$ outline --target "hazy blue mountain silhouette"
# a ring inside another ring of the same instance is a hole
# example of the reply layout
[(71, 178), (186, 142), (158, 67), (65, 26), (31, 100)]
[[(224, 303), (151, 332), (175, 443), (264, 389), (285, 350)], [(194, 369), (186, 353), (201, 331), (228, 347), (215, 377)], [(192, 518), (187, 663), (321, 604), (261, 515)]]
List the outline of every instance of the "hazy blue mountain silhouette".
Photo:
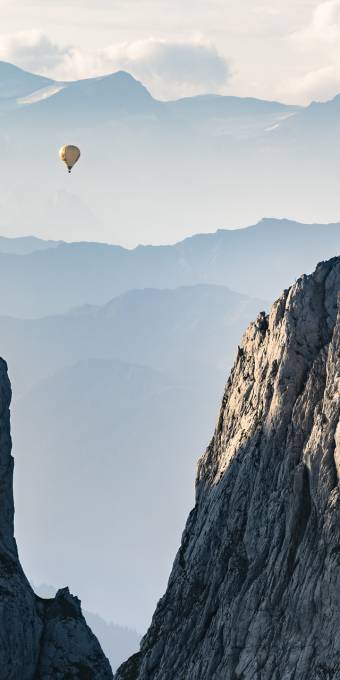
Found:
[[(28, 105), (18, 107), (20, 120), (43, 120), (48, 127), (59, 125), (65, 117), (70, 125), (76, 120), (80, 126), (91, 117), (92, 126), (95, 127), (103, 122), (103, 117), (108, 119), (149, 114), (169, 122), (173, 115), (178, 120), (189, 123), (208, 118), (212, 120), (222, 118), (229, 121), (231, 127), (235, 122), (235, 117), (253, 117), (269, 124), (285, 115), (299, 111), (300, 107), (252, 98), (216, 95), (210, 94), (162, 102), (152, 97), (145, 86), (125, 71), (119, 71), (108, 75), (84, 79), (72, 82), (64, 82), (61, 90), (46, 98)], [(53, 81), (29, 74), (9, 64), (3, 64), (3, 73), (8, 65), (8, 81), (13, 71), (14, 82), (19, 81), (25, 84), (25, 95), (29, 93), (49, 84), (53, 84)], [(2, 74), (0, 70), (0, 83)]]
[(318, 261), (332, 256), (340, 247), (340, 225), (305, 225), (286, 220), (273, 220), (267, 219), (254, 226), (240, 230), (221, 230), (214, 234), (203, 234), (194, 236), (172, 246), (141, 246), (131, 250), (95, 243), (62, 243), (58, 246), (22, 256), (0, 253), (0, 283), (2, 294), (0, 301), (0, 314), (29, 317), (58, 313), (85, 304), (104, 304), (113, 297), (132, 289), (149, 287), (168, 288), (206, 283), (227, 286), (243, 294), (271, 300), (303, 271), (311, 272)]
[[(321, 132), (328, 138), (330, 134), (334, 134), (338, 122), (340, 111), (340, 95), (336, 95), (333, 99), (325, 102), (313, 102), (306, 107), (300, 109), (297, 115), (286, 120), (282, 126), (283, 131), (299, 133), (303, 135), (304, 130), (306, 135), (312, 132), (318, 136)], [(296, 139), (298, 143), (302, 140)]]
[(56, 241), (51, 241), (43, 240), (33, 236), (12, 238), (0, 236), (0, 252), (8, 254), (25, 255), (42, 250), (55, 247), (60, 244)]
[(106, 76), (81, 80), (66, 84), (63, 88), (55, 94), (30, 105), (18, 108), (17, 118), (22, 122), (29, 121), (34, 123), (38, 120), (45, 122), (47, 128), (58, 127), (65, 122), (68, 126), (77, 123), (81, 126), (90, 122), (93, 127), (102, 124), (103, 120), (129, 115), (139, 116), (145, 113), (156, 111), (162, 105), (154, 100), (146, 88), (129, 74), (123, 71)]
[[(257, 314), (264, 304), (220, 287), (203, 285), (183, 289), (130, 291), (99, 308), (86, 307), (64, 316), (25, 321), (8, 318), (0, 318), (0, 352), (7, 356), (13, 382), (13, 434), (16, 465), (16, 525), (22, 560), (31, 579), (36, 582), (69, 583), (74, 590), (76, 585), (86, 608), (143, 632), (155, 602), (162, 592), (172, 552), (178, 543), (181, 523), (192, 501), (192, 475), (198, 451), (206, 444), (226, 377), (227, 366), (248, 320)], [(101, 573), (101, 580), (93, 583), (93, 572)], [(69, 557), (65, 561), (59, 558), (65, 550)], [(137, 550), (138, 562), (132, 559)]]
[(167, 114), (172, 116), (176, 122), (185, 125), (187, 129), (191, 129), (198, 133), (203, 133), (218, 137), (220, 141), (226, 136), (230, 145), (230, 139), (236, 138), (239, 142), (242, 138), (251, 138), (262, 137), (266, 129), (281, 124), (287, 119), (295, 115), (300, 111), (300, 107), (285, 105), (279, 102), (262, 100), (248, 97), (240, 97), (209, 94), (185, 98), (166, 103)]
[(107, 621), (98, 615), (90, 612), (84, 612), (85, 617), (88, 624), (98, 639), (105, 654), (109, 660), (113, 671), (117, 669), (122, 661), (138, 651), (139, 647), (140, 637), (137, 632), (129, 628), (123, 627)]
[(7, 100), (14, 99), (26, 96), (41, 89), (53, 84), (53, 80), (40, 76), (35, 75), (29, 72), (19, 68), (7, 62), (0, 61), (0, 108), (6, 99)]
[(16, 398), (29, 390), (40, 380), (78, 361), (94, 358), (101, 359), (119, 359), (126, 362), (151, 366), (155, 369), (186, 375), (193, 381), (198, 365), (221, 369), (225, 372), (226, 357), (232, 353), (247, 322), (266, 303), (231, 291), (225, 287), (202, 284), (197, 286), (167, 290), (149, 289), (130, 291), (114, 299), (102, 307), (88, 305), (64, 315), (25, 320), (8, 317), (0, 317), (0, 350), (10, 364), (13, 385)]
[[(172, 554), (179, 542), (183, 519), (193, 500), (192, 476), (198, 451), (207, 440), (216, 413), (216, 397), (221, 378), (205, 380), (206, 375), (199, 375), (195, 388), (147, 367), (140, 367), (111, 360), (93, 360), (76, 364), (43, 381), (13, 407), (13, 435), (16, 466), (16, 533), (21, 545), (21, 560), (30, 578), (38, 581), (68, 582), (72, 591), (78, 589), (85, 609), (99, 612), (105, 618), (115, 618), (119, 623), (144, 631), (150, 619), (153, 608), (164, 588)], [(93, 573), (100, 574), (100, 579), (93, 579)]]
[[(25, 255), (0, 254), (1, 306), (10, 315), (0, 318), (0, 352), (8, 358), (14, 389), (13, 432), (16, 461), (17, 534), (26, 571), (35, 582), (67, 583), (81, 594), (86, 608), (119, 621), (143, 631), (155, 602), (162, 591), (172, 555), (178, 544), (180, 528), (191, 503), (193, 470), (197, 456), (208, 441), (228, 367), (243, 329), (265, 304), (244, 294), (248, 292), (259, 297), (262, 290), (271, 298), (301, 272), (313, 269), (316, 261), (339, 249), (339, 225), (301, 225), (287, 221), (265, 220), (249, 229), (198, 235), (170, 247), (140, 247), (132, 251), (97, 243), (61, 244)], [(48, 318), (15, 319), (13, 314), (32, 315), (51, 313)], [(93, 584), (92, 574), (100, 561), (102, 580)], [(243, 293), (234, 293), (221, 284), (230, 282)], [(60, 559), (63, 549), (69, 554), (67, 562)], [(129, 558), (138, 551), (138, 563)], [(89, 554), (89, 535), (94, 545)]]

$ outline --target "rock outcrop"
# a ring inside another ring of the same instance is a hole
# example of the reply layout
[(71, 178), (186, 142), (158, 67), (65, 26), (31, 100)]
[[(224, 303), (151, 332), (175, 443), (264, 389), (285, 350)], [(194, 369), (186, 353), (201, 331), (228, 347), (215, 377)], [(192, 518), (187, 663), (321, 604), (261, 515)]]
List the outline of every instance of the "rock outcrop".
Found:
[(36, 596), (24, 574), (19, 561), (14, 534), (13, 471), (13, 460), (11, 453), (10, 414), (11, 388), (7, 373), (7, 364), (0, 359), (0, 680), (108, 680), (113, 677), (110, 666), (100, 647), (98, 642), (88, 627), (81, 611), (79, 600), (71, 595), (67, 589), (60, 590), (53, 600), (44, 600)]
[(274, 304), (269, 317), (262, 313), (246, 332), (224, 394), (220, 415), (213, 439), (198, 465), (196, 504), (189, 517), (164, 597), (159, 602), (150, 628), (142, 642), (140, 652), (120, 667), (115, 677), (119, 680), (337, 680), (340, 676), (340, 437), (339, 410), (340, 328), (337, 301), (340, 284), (340, 257), (318, 265), (314, 274), (302, 277)]

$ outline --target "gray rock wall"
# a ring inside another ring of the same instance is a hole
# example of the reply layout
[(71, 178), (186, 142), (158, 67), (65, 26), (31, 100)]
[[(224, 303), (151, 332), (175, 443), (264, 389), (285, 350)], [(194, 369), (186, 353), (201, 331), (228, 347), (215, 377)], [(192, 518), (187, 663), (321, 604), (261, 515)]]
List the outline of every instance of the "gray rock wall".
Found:
[(313, 275), (302, 277), (274, 304), (269, 317), (262, 313), (247, 330), (226, 388), (214, 437), (198, 466), (196, 504), (189, 517), (164, 597), (159, 603), (140, 651), (119, 669), (115, 680), (338, 680), (340, 676), (340, 438), (339, 410), (340, 329), (337, 299), (340, 288), (340, 257), (319, 265)]

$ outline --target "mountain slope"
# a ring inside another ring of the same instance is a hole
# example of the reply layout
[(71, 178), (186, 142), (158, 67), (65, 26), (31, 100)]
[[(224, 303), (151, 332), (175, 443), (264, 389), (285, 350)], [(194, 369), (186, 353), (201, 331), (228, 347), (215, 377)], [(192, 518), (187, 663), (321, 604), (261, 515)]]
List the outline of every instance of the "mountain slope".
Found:
[(59, 127), (65, 122), (70, 126), (77, 124), (81, 127), (90, 123), (92, 127), (98, 126), (105, 121), (130, 115), (137, 116), (158, 111), (162, 104), (153, 99), (145, 87), (126, 72), (121, 71), (108, 76), (86, 79), (64, 84), (62, 89), (47, 98), (21, 108), (16, 114), (17, 119), (23, 124), (41, 121), (45, 127)]
[(302, 277), (275, 303), (269, 317), (261, 314), (246, 332), (224, 395), (219, 420), (212, 441), (198, 466), (195, 507), (190, 514), (165, 595), (159, 603), (150, 628), (142, 643), (141, 651), (120, 668), (116, 680), (171, 680), (175, 677), (189, 680), (281, 680), (295, 677), (301, 680), (338, 679), (340, 670), (339, 606), (339, 577), (340, 494), (339, 487), (339, 399), (340, 323), (337, 301), (340, 285), (340, 257), (318, 265), (314, 274)]
[(53, 84), (53, 81), (47, 78), (33, 74), (6, 62), (0, 61), (0, 107), (4, 100), (15, 99), (26, 96), (40, 89)]

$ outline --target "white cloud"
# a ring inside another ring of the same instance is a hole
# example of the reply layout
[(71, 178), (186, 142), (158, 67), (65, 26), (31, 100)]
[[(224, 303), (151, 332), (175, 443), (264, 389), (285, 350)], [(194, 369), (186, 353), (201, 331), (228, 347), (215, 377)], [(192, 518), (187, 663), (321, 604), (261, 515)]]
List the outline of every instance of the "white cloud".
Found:
[(149, 39), (118, 47), (108, 48), (101, 52), (101, 57), (109, 64), (113, 62), (130, 72), (145, 83), (160, 97), (168, 97), (200, 93), (210, 90), (216, 91), (225, 85), (230, 76), (229, 66), (213, 45), (201, 39), (190, 42), (172, 42)]
[(61, 47), (38, 31), (19, 33), (0, 39), (0, 57), (27, 69), (62, 80), (66, 80), (101, 75), (123, 69), (128, 71), (149, 87), (155, 96), (167, 98), (219, 90), (226, 83), (230, 76), (229, 67), (225, 59), (212, 44), (200, 37), (186, 42), (151, 39), (116, 44), (90, 51), (75, 47)]
[(10, 32), (19, 28), (41, 26), (42, 31), (31, 30), (0, 37), (0, 57), (33, 71), (61, 80), (89, 77), (125, 69), (145, 84), (154, 96), (164, 99), (213, 91), (243, 96), (253, 96), (296, 103), (307, 103), (312, 99), (328, 99), (340, 92), (340, 0), (244, 0), (243, 4), (230, 0), (183, 0), (161, 0), (157, 3), (151, 0), (100, 0), (96, 3), (91, 0), (62, 0), (57, 4), (51, 0), (0, 0), (3, 9), (1, 30)]
[(330, 47), (339, 47), (340, 25), (340, 0), (325, 0), (317, 5), (314, 9), (311, 19), (305, 26), (291, 33), (290, 38), (295, 47), (305, 52), (313, 52), (317, 51), (319, 57), (320, 51), (324, 51)]
[(61, 48), (40, 31), (25, 31), (5, 36), (0, 36), (0, 59), (8, 61), (32, 71), (38, 70), (46, 73), (57, 66), (66, 56), (68, 52), (67, 48)]
[(289, 46), (296, 54), (296, 72), (282, 84), (288, 96), (294, 97), (299, 96), (305, 103), (312, 99), (323, 100), (331, 98), (339, 92), (340, 88), (340, 0), (326, 0), (315, 7), (310, 21), (307, 25), (289, 36)]
[(324, 42), (330, 42), (334, 43), (339, 37), (340, 31), (340, 4), (339, 0), (327, 0), (319, 4), (315, 9), (313, 19), (311, 25), (305, 32), (305, 37), (307, 37), (319, 39)]

